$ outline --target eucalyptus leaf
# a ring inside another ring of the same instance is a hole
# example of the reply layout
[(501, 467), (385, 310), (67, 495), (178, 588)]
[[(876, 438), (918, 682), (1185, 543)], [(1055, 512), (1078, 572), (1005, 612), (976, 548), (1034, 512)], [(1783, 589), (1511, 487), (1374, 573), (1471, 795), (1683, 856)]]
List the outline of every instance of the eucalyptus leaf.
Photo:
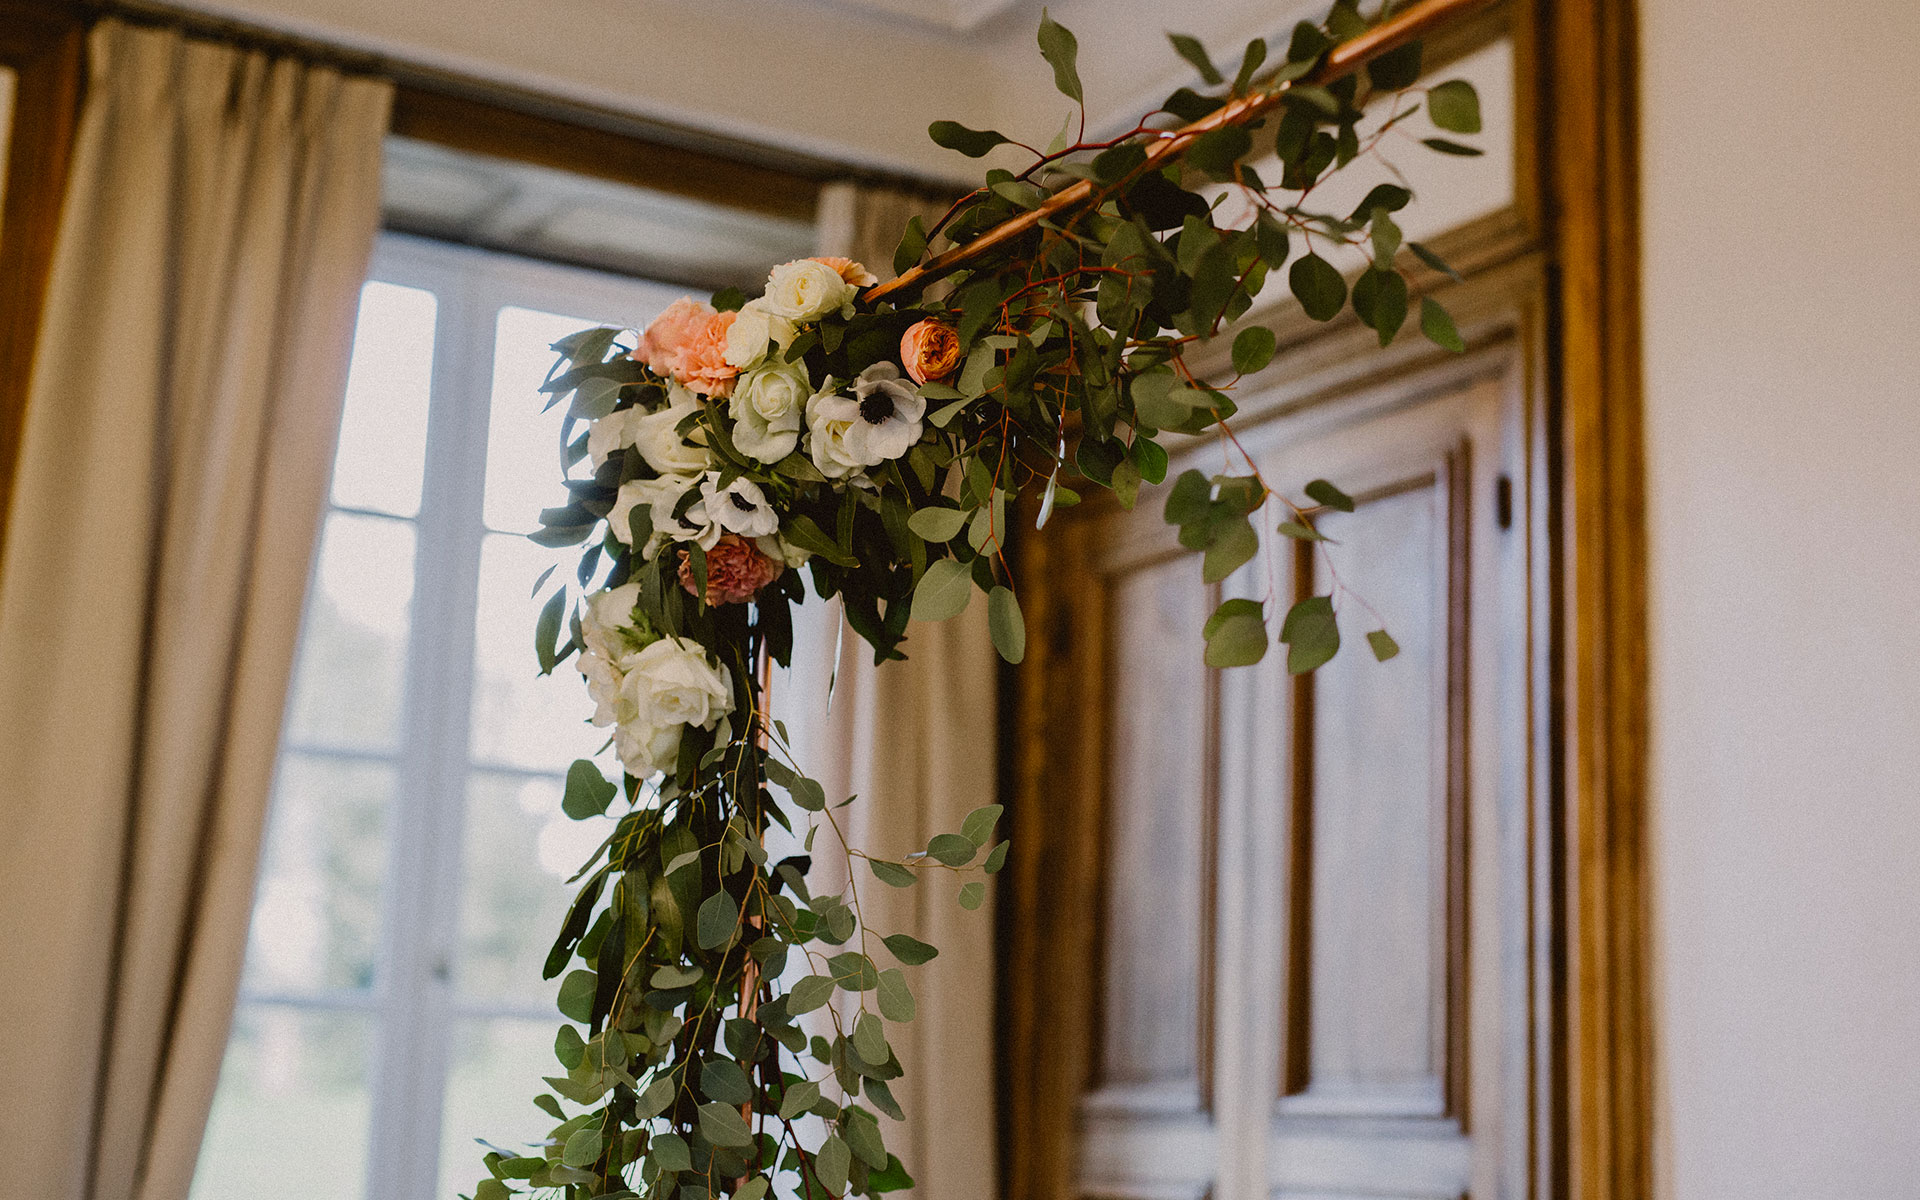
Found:
[(956, 616), (966, 608), (973, 589), (971, 571), (967, 565), (953, 559), (940, 559), (930, 564), (915, 590), (912, 603), (912, 616), (915, 621), (936, 622)]
[(1017, 598), (1011, 590), (1003, 586), (996, 586), (989, 594), (989, 627), (991, 639), (1000, 656), (1009, 664), (1019, 664), (1024, 658), (1026, 643), (1025, 624)]

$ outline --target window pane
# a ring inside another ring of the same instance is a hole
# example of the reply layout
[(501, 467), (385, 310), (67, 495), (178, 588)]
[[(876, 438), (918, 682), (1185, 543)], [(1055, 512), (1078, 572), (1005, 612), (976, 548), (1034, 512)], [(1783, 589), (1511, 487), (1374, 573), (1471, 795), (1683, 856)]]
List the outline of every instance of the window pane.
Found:
[(250, 1004), (238, 1010), (191, 1192), (191, 1200), (342, 1200), (363, 1195), (370, 1110), (368, 1079), (370, 1019), (361, 1013), (303, 1010), (277, 1005)]
[(577, 886), (565, 883), (614, 829), (613, 817), (574, 822), (561, 811), (561, 780), (475, 771), (470, 778), (464, 840), (460, 945), (456, 978), (462, 1002), (512, 1004), (544, 1009), (553, 1004), (554, 984), (541, 978), (545, 958)]
[(328, 515), (307, 607), (286, 737), (294, 744), (384, 750), (397, 746), (414, 564), (414, 528), (409, 522), (337, 512)]
[(590, 726), (592, 707), (571, 658), (548, 677), (539, 677), (532, 636), (542, 599), (529, 594), (533, 583), (549, 565), (577, 557), (577, 547), (557, 551), (537, 545), (518, 535), (488, 534), (484, 540), (480, 565), (472, 707), (471, 754), (477, 763), (562, 771), (573, 759), (592, 756), (609, 738), (608, 731)]
[(486, 1151), (474, 1141), (481, 1138), (502, 1149), (538, 1154), (532, 1147), (552, 1128), (553, 1120), (532, 1104), (541, 1077), (563, 1072), (553, 1055), (554, 1033), (562, 1019), (557, 1012), (551, 1021), (512, 1019), (467, 1019), (455, 1022), (441, 1129), (440, 1179), (437, 1196), (471, 1195), (476, 1181), (486, 1176), (481, 1160)]
[(639, 309), (582, 318), (507, 306), (498, 312), (483, 517), (489, 529), (532, 533), (540, 510), (563, 503), (566, 497), (560, 486), (559, 412), (542, 410), (547, 399), (537, 391), (555, 359), (548, 345), (567, 335), (599, 324), (642, 327), (684, 292), (681, 288), (635, 283)]
[(394, 769), (388, 765), (312, 757), (289, 751), (282, 758), (272, 804), (272, 814), (247, 951), (243, 986), (249, 991), (278, 993), (371, 988), (379, 935), (381, 882), (387, 854), (387, 822), (395, 791)]
[(409, 516), (418, 514), (422, 486), (437, 303), (430, 291), (371, 281), (363, 289), (355, 337), (332, 487), (334, 503)]

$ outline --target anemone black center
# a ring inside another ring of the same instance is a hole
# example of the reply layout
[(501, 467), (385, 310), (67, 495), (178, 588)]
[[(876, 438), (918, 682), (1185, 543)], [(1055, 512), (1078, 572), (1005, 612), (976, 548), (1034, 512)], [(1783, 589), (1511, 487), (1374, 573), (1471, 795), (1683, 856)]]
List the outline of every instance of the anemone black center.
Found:
[(755, 506), (738, 492), (729, 492), (728, 495), (731, 502), (738, 510), (745, 512), (750, 512), (754, 511)]
[(876, 425), (884, 423), (894, 412), (895, 407), (891, 398), (883, 393), (876, 392), (859, 402), (859, 410), (862, 418), (869, 423)]

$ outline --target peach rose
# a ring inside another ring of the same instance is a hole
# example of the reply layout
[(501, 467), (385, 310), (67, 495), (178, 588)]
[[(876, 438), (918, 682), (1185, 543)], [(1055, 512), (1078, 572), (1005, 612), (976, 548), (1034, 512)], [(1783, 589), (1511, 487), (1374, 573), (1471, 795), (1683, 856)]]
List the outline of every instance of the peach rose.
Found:
[[(714, 605), (746, 602), (782, 573), (785, 564), (762, 553), (751, 540), (729, 533), (722, 536), (706, 555), (707, 577), (707, 604)], [(697, 595), (688, 551), (681, 549), (678, 573), (682, 585), (689, 594)]]
[(877, 284), (880, 280), (861, 264), (843, 256), (815, 256), (810, 260), (833, 268), (847, 284), (857, 287), (868, 287)]
[(955, 331), (948, 325), (936, 320), (928, 319), (917, 322), (906, 330), (901, 340), (900, 351), (905, 372), (918, 384), (946, 383), (959, 367), (960, 347)]
[(725, 362), (726, 334), (738, 314), (732, 312), (718, 313), (709, 306), (686, 297), (674, 302), (645, 330), (631, 356), (657, 374), (674, 379), (698, 394), (724, 397), (729, 393), (738, 370)]

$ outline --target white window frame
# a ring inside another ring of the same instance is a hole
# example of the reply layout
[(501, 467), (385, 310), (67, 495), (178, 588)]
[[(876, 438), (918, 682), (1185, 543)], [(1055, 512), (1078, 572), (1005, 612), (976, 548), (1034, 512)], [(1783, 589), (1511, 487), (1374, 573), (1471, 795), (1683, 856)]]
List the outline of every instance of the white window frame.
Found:
[[(470, 776), (476, 770), (559, 781), (563, 773), (489, 761), (469, 746), (481, 548), (488, 531), (483, 506), (498, 312), (509, 306), (564, 313), (640, 314), (661, 284), (390, 233), (379, 238), (367, 280), (427, 290), (437, 297), (424, 472), (418, 515), (411, 518), (330, 502), (325, 510), (414, 523), (415, 556), (397, 750), (351, 750), (284, 739), (279, 753), (394, 765), (395, 788), (380, 899), (381, 926), (372, 988), (359, 991), (266, 992), (243, 989), (238, 1003), (370, 1014), (373, 1024), (365, 1200), (434, 1197), (439, 1182), (443, 1100), (448, 1078), (452, 1029), (464, 1017), (560, 1020), (552, 1006), (462, 1003), (453, 989), (461, 885), (462, 835)], [(593, 749), (583, 729), (582, 752)]]

